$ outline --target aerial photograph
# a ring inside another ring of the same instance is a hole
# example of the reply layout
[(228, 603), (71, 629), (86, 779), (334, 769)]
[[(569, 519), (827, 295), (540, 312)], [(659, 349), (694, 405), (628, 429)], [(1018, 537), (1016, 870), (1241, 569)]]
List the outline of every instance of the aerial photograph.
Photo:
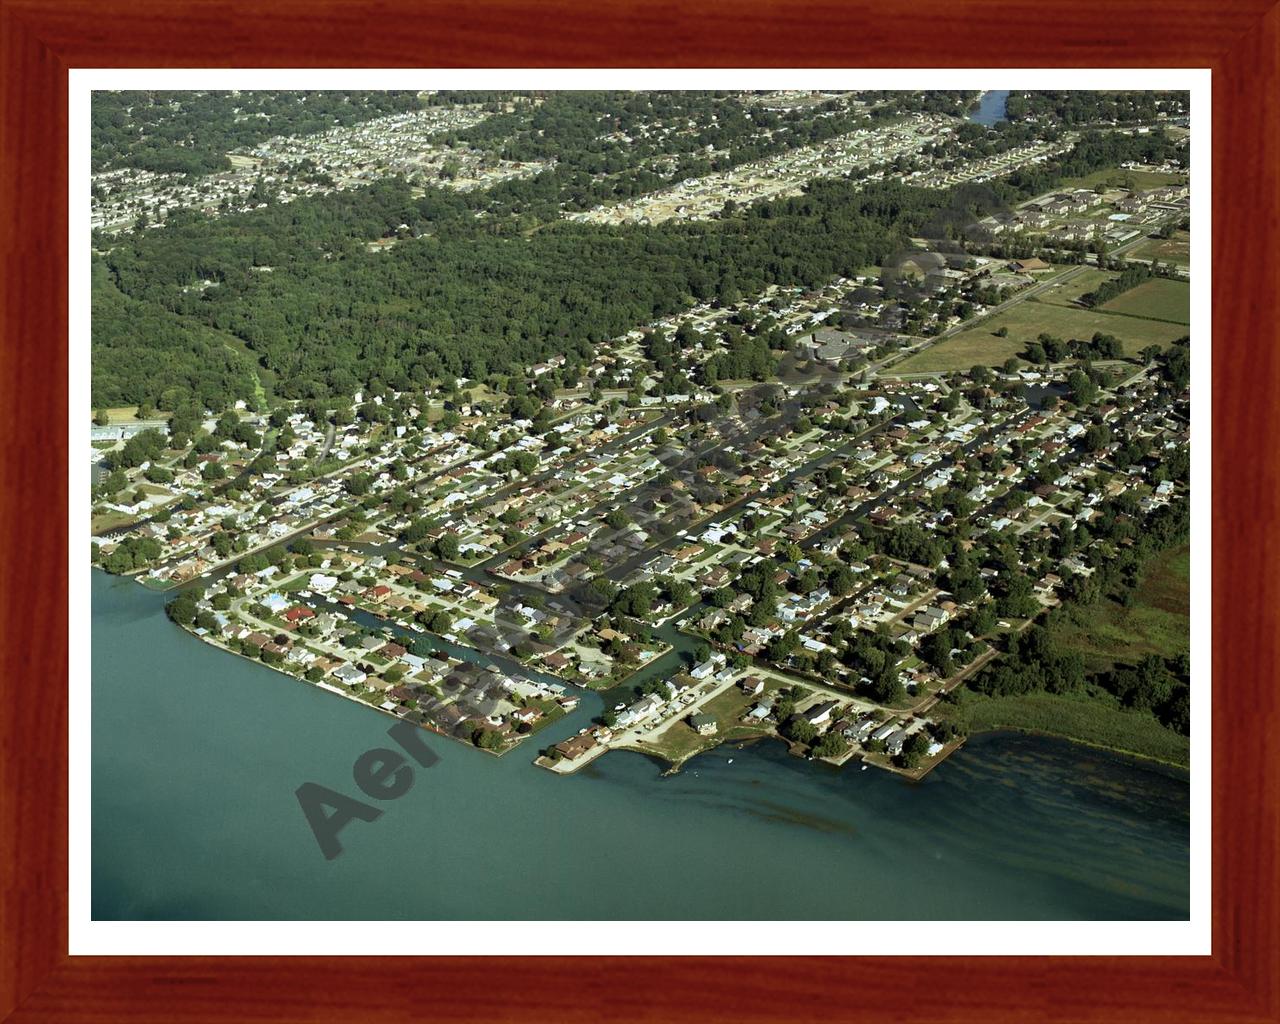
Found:
[(1190, 918), (1191, 548), (1191, 103), (1186, 91), (253, 90), (94, 91), (90, 117), (90, 394), (91, 535), (91, 905), (94, 920), (717, 921), (893, 921), (1181, 921)]

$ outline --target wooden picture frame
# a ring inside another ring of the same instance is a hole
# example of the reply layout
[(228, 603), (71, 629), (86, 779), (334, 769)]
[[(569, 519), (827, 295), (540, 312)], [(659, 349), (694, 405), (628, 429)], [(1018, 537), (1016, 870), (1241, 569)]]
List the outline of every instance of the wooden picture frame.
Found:
[[(1276, 236), (1280, 187), (1280, 8), (1264, 2), (1081, 3), (1049, 6), (1002, 0), (898, 4), (770, 3), (747, 0), (729, 7), (577, 2), (419, 3), (391, 0), (165, 3), (158, 0), (0, 0), (0, 42), (5, 74), (0, 200), (4, 342), (0, 352), (4, 437), (0, 567), (2, 816), (0, 820), (0, 1021), (59, 1022), (518, 1020), (762, 1021), (806, 1018), (816, 993), (831, 991), (820, 1012), (827, 1019), (962, 1021), (1280, 1021), (1277, 761), (1269, 743), (1277, 728), (1277, 437), (1280, 433)], [(168, 958), (68, 956), (67, 812), (67, 434), (67, 70), (78, 67), (555, 67), (951, 67), (1209, 67), (1213, 74), (1213, 535), (1213, 953), (1208, 957), (1004, 958), (692, 958)]]

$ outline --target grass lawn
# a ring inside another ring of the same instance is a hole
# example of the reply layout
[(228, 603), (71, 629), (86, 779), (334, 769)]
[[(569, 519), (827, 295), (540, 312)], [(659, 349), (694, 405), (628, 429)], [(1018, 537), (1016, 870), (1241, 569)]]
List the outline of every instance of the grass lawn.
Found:
[[(1125, 354), (1131, 357), (1150, 344), (1167, 345), (1188, 333), (1185, 325), (1144, 319), (1137, 317), (1054, 304), (1050, 301), (1024, 301), (911, 357), (894, 368), (896, 373), (947, 372), (968, 370), (973, 365), (997, 366), (1020, 352), (1042, 332), (1066, 339), (1089, 339), (1096, 331), (1113, 335), (1122, 341)], [(1009, 329), (1009, 337), (997, 338), (993, 332), (1003, 326)]]
[(529, 698), (524, 701), (529, 706), (537, 707), (544, 715), (533, 723), (529, 733), (519, 734), (521, 738), (534, 734), (552, 723), (565, 716), (566, 712), (560, 705), (553, 701), (534, 698)]
[(1143, 259), (1154, 259), (1166, 263), (1170, 261), (1179, 266), (1190, 266), (1190, 232), (1179, 230), (1169, 239), (1149, 239), (1134, 249), (1129, 255)]
[(1085, 694), (1057, 695), (1042, 693), (993, 698), (962, 689), (956, 703), (940, 703), (929, 713), (933, 717), (945, 717), (965, 724), (970, 733), (1008, 729), (1045, 733), (1185, 767), (1189, 764), (1190, 744), (1188, 738), (1163, 727), (1150, 713), (1121, 709), (1109, 695), (1092, 696)]
[(1117, 296), (1102, 307), (1106, 312), (1121, 313), (1137, 317), (1150, 317), (1189, 325), (1190, 311), (1190, 282), (1169, 279), (1157, 278), (1146, 282)]
[(688, 720), (688, 716), (682, 716), (656, 737), (643, 744), (642, 748), (662, 757), (674, 764), (681, 761), (702, 749), (714, 745), (720, 741), (720, 736), (703, 737), (697, 734)]
[(1133, 604), (1127, 608), (1108, 598), (1088, 607), (1077, 607), (1054, 623), (1052, 628), (1055, 639), (1064, 646), (1078, 650), (1084, 658), (1086, 670), (1103, 672), (1118, 663), (1133, 664), (1151, 652), (1167, 656), (1189, 650), (1189, 586), (1190, 566), (1189, 547), (1184, 545), (1154, 559), (1136, 590)]
[(756, 703), (757, 698), (749, 697), (735, 684), (703, 706), (701, 713), (709, 714), (716, 718), (719, 727), (717, 734), (710, 736), (699, 736), (688, 721), (689, 714), (683, 715), (650, 742), (644, 744), (642, 748), (676, 763), (699, 751), (730, 739), (743, 739), (764, 734), (768, 730), (739, 726), (739, 719), (748, 708)]

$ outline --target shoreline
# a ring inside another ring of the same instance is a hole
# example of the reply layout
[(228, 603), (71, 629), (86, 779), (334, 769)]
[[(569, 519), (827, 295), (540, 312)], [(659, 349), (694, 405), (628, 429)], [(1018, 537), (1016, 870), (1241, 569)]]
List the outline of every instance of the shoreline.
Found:
[(1174, 770), (1187, 776), (1189, 781), (1190, 767), (1180, 763), (1122, 748), (1110, 746), (1063, 733), (1054, 732), (1049, 730), (1009, 725), (1001, 725), (975, 730), (969, 734), (969, 738), (1007, 733), (1051, 738), (1106, 753), (1121, 756), (1131, 760)]
[[(1122, 748), (1109, 746), (1063, 733), (1057, 733), (1047, 730), (1003, 725), (975, 730), (958, 742), (948, 745), (949, 749), (919, 769), (908, 770), (870, 760), (866, 757), (867, 751), (853, 750), (839, 762), (821, 758), (801, 759), (824, 763), (839, 769), (857, 760), (912, 781), (920, 781), (965, 746), (973, 738), (1003, 734), (1043, 737), (1121, 757), (1148, 767), (1155, 765), (1175, 772), (1189, 780), (1190, 766)], [(663, 768), (662, 776), (674, 775), (699, 756), (728, 745), (737, 744), (739, 749), (772, 739), (791, 747), (790, 742), (776, 732), (739, 740), (729, 740), (709, 745), (673, 762), (657, 751), (629, 744), (609, 748), (597, 756), (602, 757), (610, 751), (625, 751), (639, 754), (650, 759)]]
[[(371, 703), (322, 680), (315, 682), (288, 672), (232, 649), (217, 641), (198, 634), (193, 630), (174, 622), (166, 617), (167, 621), (194, 639), (218, 650), (263, 668), (286, 679), (320, 691), (327, 692), (399, 722), (408, 720), (379, 705)], [(473, 743), (469, 744), (424, 722), (417, 722), (418, 727), (441, 738), (498, 758), (513, 751), (535, 733), (530, 733), (519, 741), (501, 750), (488, 750)]]
[[(1004, 733), (1047, 737), (1149, 765), (1156, 765), (1189, 777), (1190, 765), (1151, 754), (1089, 740), (1067, 732), (1010, 724), (999, 724), (970, 730), (966, 738)], [(607, 746), (598, 754), (568, 770), (557, 770), (556, 774), (570, 775), (612, 750), (626, 750), (648, 757), (664, 768), (663, 776), (676, 774), (688, 763), (701, 754), (734, 743), (743, 746), (774, 738), (791, 746), (776, 730), (753, 737), (719, 740), (673, 761), (658, 751), (631, 744)], [(315, 682), (250, 657), (223, 644), (215, 638), (199, 635), (192, 629), (173, 623), (178, 629), (209, 646), (262, 667), (285, 678), (335, 695), (398, 721), (403, 720), (392, 712), (324, 682)], [(920, 769), (908, 770), (866, 758), (867, 751), (853, 748), (838, 761), (817, 758), (835, 768), (841, 768), (855, 760), (917, 782), (965, 745), (963, 741), (953, 745)], [(141, 583), (137, 576), (111, 574), (96, 566), (109, 577)], [(447, 739), (458, 740), (422, 723), (424, 730)], [(516, 749), (521, 742), (501, 751), (483, 751), (499, 757)], [(541, 755), (533, 761), (536, 765), (541, 759)]]

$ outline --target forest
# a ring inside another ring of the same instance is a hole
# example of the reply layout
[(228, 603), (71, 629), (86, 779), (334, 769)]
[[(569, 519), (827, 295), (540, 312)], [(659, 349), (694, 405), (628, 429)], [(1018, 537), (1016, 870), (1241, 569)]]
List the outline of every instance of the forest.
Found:
[[(209, 327), (243, 340), (275, 376), (277, 392), (288, 399), (347, 395), (376, 381), (403, 390), (422, 388), (449, 376), (475, 378), (522, 368), (560, 352), (577, 362), (589, 361), (598, 343), (693, 302), (733, 293), (754, 294), (773, 283), (812, 287), (885, 258), (946, 200), (945, 194), (885, 184), (862, 192), (848, 181), (821, 181), (804, 196), (763, 204), (727, 221), (638, 228), (608, 228), (560, 222), (531, 234), (491, 232), (438, 210), (434, 194), (415, 201), (404, 183), (387, 182), (338, 203), (322, 201), (127, 236), (101, 260), (110, 277), (95, 290), (95, 301), (119, 302), (109, 284), (178, 324), (194, 326), (191, 334), (137, 332), (132, 339), (138, 349), (165, 348), (166, 360), (207, 359)], [(140, 388), (161, 409), (170, 404), (159, 385), (179, 372), (157, 376), (154, 357), (150, 371), (127, 382), (95, 364), (94, 406), (134, 401)], [(401, 222), (425, 232), (383, 254), (368, 254), (363, 240), (385, 234)], [(118, 351), (121, 339), (117, 332), (107, 338)], [(204, 280), (212, 285), (192, 290), (190, 282)]]
[(1006, 103), (1006, 114), (1012, 120), (1022, 120), (1031, 117), (1040, 120), (1050, 120), (1069, 126), (1113, 121), (1119, 124), (1154, 121), (1161, 111), (1172, 117), (1190, 113), (1190, 98), (1188, 92), (1063, 90), (1059, 91), (1011, 91)]
[[(1163, 132), (1141, 136), (1089, 133), (1065, 156), (990, 186), (927, 191), (891, 182), (864, 185), (847, 179), (816, 179), (801, 196), (759, 203), (710, 221), (609, 227), (486, 212), (484, 192), (463, 195), (440, 188), (412, 189), (402, 179), (386, 179), (365, 188), (219, 218), (188, 212), (173, 215), (163, 228), (96, 239), (93, 297), (95, 336), (92, 401), (95, 407), (147, 403), (168, 411), (194, 395), (215, 411), (255, 392), (258, 368), (282, 398), (324, 400), (376, 384), (408, 391), (519, 370), (560, 353), (574, 366), (589, 362), (600, 342), (694, 303), (757, 294), (770, 284), (814, 288), (835, 275), (850, 275), (907, 247), (908, 237), (961, 238), (975, 219), (1063, 180), (1132, 159), (1163, 158), (1177, 151)], [(760, 377), (764, 352), (749, 345), (708, 367), (713, 377)], [(397, 237), (394, 248), (371, 254), (369, 240)], [(556, 119), (543, 127), (582, 142)]]

